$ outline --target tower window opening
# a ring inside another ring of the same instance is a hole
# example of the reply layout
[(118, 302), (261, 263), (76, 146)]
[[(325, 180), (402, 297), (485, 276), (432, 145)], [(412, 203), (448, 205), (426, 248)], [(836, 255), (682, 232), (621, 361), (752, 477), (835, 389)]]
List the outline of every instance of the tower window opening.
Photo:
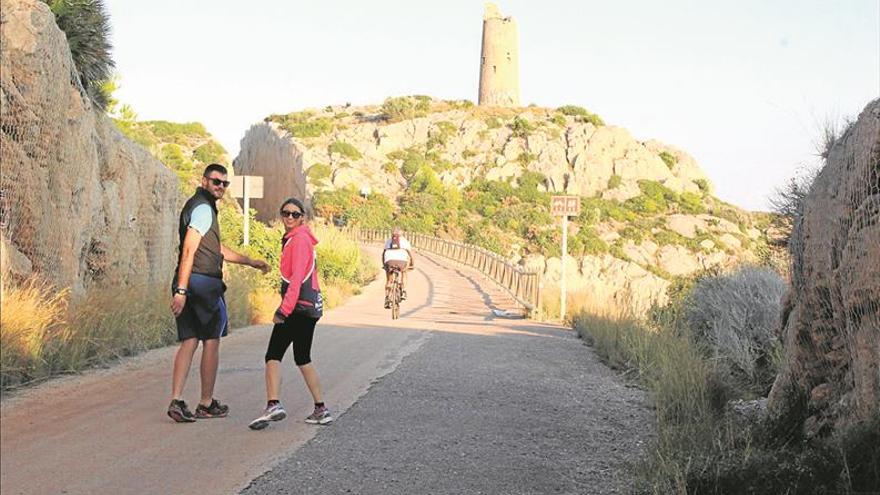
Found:
[(493, 73), (497, 73), (497, 66), (493, 65)]

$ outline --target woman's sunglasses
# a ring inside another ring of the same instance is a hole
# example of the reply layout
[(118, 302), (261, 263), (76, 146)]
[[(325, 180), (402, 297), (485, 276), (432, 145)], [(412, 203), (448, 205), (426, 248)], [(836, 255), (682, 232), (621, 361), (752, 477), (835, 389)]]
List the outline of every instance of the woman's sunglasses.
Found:
[(209, 178), (209, 179), (214, 186), (221, 186), (221, 184), (224, 188), (228, 188), (230, 184), (230, 181), (216, 178)]
[(282, 217), (290, 217), (294, 219), (298, 219), (302, 217), (304, 213), (297, 211), (280, 210), (282, 211), (280, 212)]

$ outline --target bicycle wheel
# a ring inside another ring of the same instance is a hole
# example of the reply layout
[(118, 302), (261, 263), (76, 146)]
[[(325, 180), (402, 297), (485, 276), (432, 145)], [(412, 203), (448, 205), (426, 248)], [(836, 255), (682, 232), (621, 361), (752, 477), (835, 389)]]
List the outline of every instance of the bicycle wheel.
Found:
[(394, 276), (394, 282), (392, 288), (392, 319), (398, 319), (400, 314), (400, 306), (402, 294), (401, 279), (401, 274), (399, 271), (395, 271)]

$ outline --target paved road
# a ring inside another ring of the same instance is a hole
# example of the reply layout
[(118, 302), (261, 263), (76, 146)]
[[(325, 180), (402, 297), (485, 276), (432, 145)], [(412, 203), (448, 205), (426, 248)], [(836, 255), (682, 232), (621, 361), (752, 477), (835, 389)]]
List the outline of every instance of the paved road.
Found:
[[(637, 456), (647, 435), (650, 415), (640, 391), (625, 386), (567, 329), (520, 320), (493, 319), (489, 307), (510, 307), (510, 300), (474, 272), (424, 259), (412, 276), (402, 319), (393, 323), (380, 305), (382, 286), (375, 283), (320, 321), (313, 357), (338, 422), (322, 428), (300, 422), (310, 409), (307, 392), (291, 361), (285, 368), (283, 399), (291, 417), (258, 433), (245, 427), (264, 404), (263, 361), (269, 326), (249, 327), (223, 340), (217, 396), (231, 404), (230, 418), (175, 425), (164, 416), (173, 348), (159, 349), (109, 370), (49, 383), (2, 402), (0, 480), (4, 494), (80, 493), (306, 493), (616, 493), (626, 484), (623, 465)], [(197, 369), (193, 370), (185, 396), (192, 402), (197, 398)]]

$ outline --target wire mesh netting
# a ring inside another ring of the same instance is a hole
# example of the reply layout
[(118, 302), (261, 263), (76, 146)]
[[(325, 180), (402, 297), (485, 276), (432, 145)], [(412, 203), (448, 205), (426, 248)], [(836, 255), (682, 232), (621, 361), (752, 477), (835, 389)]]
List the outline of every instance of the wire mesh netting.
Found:
[(795, 414), (805, 420), (807, 434), (820, 434), (841, 421), (865, 419), (880, 409), (880, 258), (880, 100), (874, 100), (830, 148), (825, 165), (815, 180), (796, 217), (790, 244), (791, 266), (791, 290), (783, 309), (783, 327), (787, 359), (786, 367), (774, 387), (771, 405), (779, 409), (801, 409)]

